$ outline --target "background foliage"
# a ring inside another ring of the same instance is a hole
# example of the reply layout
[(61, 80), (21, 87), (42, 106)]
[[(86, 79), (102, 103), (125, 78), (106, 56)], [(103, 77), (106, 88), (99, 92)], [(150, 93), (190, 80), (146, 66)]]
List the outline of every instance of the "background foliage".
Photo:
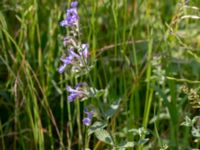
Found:
[[(200, 100), (199, 96), (200, 80), (200, 32), (199, 28), (200, 10), (200, 0), (185, 1), (181, 0), (159, 1), (149, 0), (85, 0), (79, 2), (79, 13), (81, 24), (82, 40), (90, 44), (91, 59), (97, 58), (96, 65), (90, 74), (98, 90), (108, 88), (107, 96), (103, 100), (105, 110), (116, 100), (120, 99), (120, 105), (113, 117), (108, 120), (108, 130), (113, 133), (115, 141), (121, 142), (126, 137), (130, 141), (137, 141), (139, 137), (134, 135), (131, 129), (138, 129), (142, 127), (150, 132), (147, 136), (149, 140), (143, 147), (137, 146), (138, 150), (143, 148), (150, 149), (182, 149), (199, 148), (200, 126), (198, 116), (193, 124), (187, 124), (190, 120), (186, 117), (186, 127), (181, 125), (186, 116), (194, 117), (199, 115)], [(66, 85), (76, 82), (67, 75), (62, 76), (58, 74), (59, 59), (63, 50), (63, 36), (67, 31), (59, 26), (59, 22), (64, 18), (64, 12), (71, 2), (64, 0), (29, 0), (25, 1), (19, 0), (1, 0), (0, 5), (0, 101), (0, 149), (81, 149), (84, 144), (84, 140), (87, 135), (85, 128), (81, 123), (83, 116), (83, 106), (91, 102), (80, 103), (80, 106), (67, 102), (67, 93), (65, 89)], [(99, 141), (96, 137), (92, 135), (88, 146), (92, 149), (112, 149), (109, 145)], [(80, 143), (81, 137), (83, 143)]]

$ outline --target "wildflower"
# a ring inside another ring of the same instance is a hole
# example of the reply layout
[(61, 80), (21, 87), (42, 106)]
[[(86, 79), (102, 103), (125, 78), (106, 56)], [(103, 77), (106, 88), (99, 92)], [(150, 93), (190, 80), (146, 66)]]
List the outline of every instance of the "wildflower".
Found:
[(83, 44), (81, 45), (82, 51), (82, 53), (85, 58), (87, 58), (89, 55), (89, 50), (88, 52), (89, 46), (88, 44)]
[(72, 8), (68, 9), (66, 14), (66, 18), (62, 21), (61, 20), (60, 25), (64, 27), (69, 26), (73, 26), (77, 24), (79, 19), (78, 12), (77, 13), (77, 8), (76, 8), (78, 4), (76, 1), (74, 2), (72, 2), (71, 5)]
[(89, 126), (91, 123), (91, 119), (89, 118), (84, 118), (83, 120), (83, 124), (86, 124), (84, 125)]
[(76, 85), (74, 90), (71, 86), (67, 86), (66, 90), (67, 88), (67, 90), (70, 94), (68, 97), (68, 101), (71, 102), (72, 102), (79, 98), (86, 98), (88, 94), (87, 93), (86, 88), (87, 84), (85, 83), (80, 83)]
[(63, 63), (67, 65), (71, 63), (72, 63), (72, 61), (74, 57), (73, 55), (70, 55), (64, 58), (63, 57), (60, 59)]
[(60, 66), (58, 70), (59, 73), (63, 73), (68, 64), (70, 64), (72, 61), (73, 57), (71, 56), (70, 56), (63, 58), (62, 56), (61, 60), (63, 63), (64, 64)]
[(60, 66), (58, 70), (59, 73), (63, 73), (66, 67), (66, 64), (64, 64)]
[(71, 6), (72, 8), (76, 8), (78, 4), (78, 2), (76, 1), (72, 2), (71, 1)]
[(70, 48), (68, 51), (69, 55), (73, 57), (74, 59), (74, 57), (78, 59), (81, 57), (76, 53), (75, 53), (73, 48)]
[(65, 69), (67, 66), (67, 65), (71, 64), (74, 58), (74, 55), (70, 55), (66, 57), (61, 57), (61, 59), (60, 59), (63, 63), (64, 64), (60, 66), (58, 70), (59, 73), (63, 73)]
[(75, 52), (73, 48), (69, 48), (68, 51), (68, 56), (66, 57), (62, 57), (60, 60), (62, 61), (63, 65), (60, 66), (58, 70), (59, 73), (63, 73), (66, 67), (70, 64), (73, 66), (71, 67), (74, 67), (79, 70), (78, 68), (84, 67), (86, 65), (88, 56), (89, 55), (88, 48), (89, 47), (88, 44), (82, 44), (81, 46), (81, 50), (79, 52)]
[(86, 109), (85, 108), (84, 113), (88, 116), (82, 119), (84, 120), (82, 120), (84, 125), (88, 126), (91, 125), (91, 121), (93, 117), (94, 113), (93, 109), (92, 111), (88, 111), (88, 109)]

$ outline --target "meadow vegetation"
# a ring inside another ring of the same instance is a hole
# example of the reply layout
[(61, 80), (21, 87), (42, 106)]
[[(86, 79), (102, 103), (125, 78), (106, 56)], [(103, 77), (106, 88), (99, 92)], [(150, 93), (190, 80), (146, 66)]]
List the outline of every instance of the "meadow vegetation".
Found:
[[(21, 150), (66, 149), (70, 150), (83, 149), (99, 150), (108, 149), (151, 149), (155, 150), (159, 149), (182, 150), (187, 149), (200, 148), (200, 0), (92, 0), (78, 0), (78, 8), (81, 42), (89, 44), (90, 60), (95, 63), (89, 72), (89, 76), (83, 76), (72, 77), (70, 73), (59, 74), (60, 58), (64, 50), (63, 39), (70, 30), (60, 26), (66, 11), (70, 6), (71, 0), (0, 0), (0, 150)], [(104, 93), (98, 97), (83, 101), (76, 100), (72, 103), (68, 102), (69, 93), (65, 90), (67, 85), (75, 85), (78, 81), (91, 82), (98, 89), (104, 89)], [(84, 108), (89, 105), (100, 108), (94, 116), (91, 126), (85, 126), (81, 121), (85, 117)]]

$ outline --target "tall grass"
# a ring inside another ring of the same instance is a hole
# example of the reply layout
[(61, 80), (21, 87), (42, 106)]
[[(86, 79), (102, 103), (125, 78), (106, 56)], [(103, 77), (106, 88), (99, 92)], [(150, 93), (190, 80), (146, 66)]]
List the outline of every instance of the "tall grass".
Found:
[[(99, 89), (108, 88), (107, 96), (101, 101), (105, 109), (116, 100), (121, 99), (119, 109), (109, 121), (108, 129), (112, 134), (115, 142), (120, 142), (126, 138), (137, 141), (138, 137), (128, 130), (142, 127), (150, 132), (149, 136), (143, 134), (142, 139), (150, 139), (144, 146), (137, 146), (137, 149), (159, 149), (169, 147), (169, 149), (183, 149), (198, 148), (199, 144), (194, 142), (189, 129), (180, 125), (187, 113), (191, 116), (199, 115), (199, 110), (194, 108), (188, 103), (187, 96), (179, 91), (182, 85), (198, 89), (200, 84), (200, 40), (199, 31), (200, 1), (196, 0), (191, 1), (186, 5), (184, 0), (160, 1), (148, 0), (144, 1), (138, 0), (105, 0), (93, 1), (85, 0), (79, 2), (79, 11), (82, 37), (82, 41), (89, 41), (90, 47), (91, 59), (97, 58), (97, 62), (91, 73), (91, 78), (95, 87)], [(58, 0), (60, 1), (36, 0), (23, 1), (9, 0), (1, 0), (0, 5), (0, 102), (0, 149), (82, 149), (87, 146), (93, 149), (111, 149), (111, 147), (100, 141), (94, 136), (88, 137), (86, 132), (87, 130), (82, 123), (83, 109), (89, 102), (68, 103), (67, 98), (66, 85), (78, 82), (71, 79), (68, 73), (62, 76), (58, 74), (59, 59), (63, 50), (62, 42), (64, 34), (68, 31), (59, 27), (59, 21), (63, 19), (64, 12), (69, 5), (70, 1)], [(98, 101), (92, 100), (92, 103), (98, 105)], [(90, 80), (83, 77), (82, 79)]]

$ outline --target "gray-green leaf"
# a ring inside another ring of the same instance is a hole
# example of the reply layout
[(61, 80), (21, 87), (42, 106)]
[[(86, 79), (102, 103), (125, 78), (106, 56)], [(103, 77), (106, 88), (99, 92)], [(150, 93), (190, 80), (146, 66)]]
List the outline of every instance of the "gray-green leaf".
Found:
[(107, 131), (103, 129), (100, 129), (95, 131), (95, 136), (101, 141), (111, 145), (114, 145), (114, 143), (111, 136)]
[(95, 121), (97, 122), (95, 122), (90, 126), (88, 134), (89, 134), (89, 135), (93, 133), (97, 130), (102, 129), (107, 126), (107, 123), (103, 122)]

